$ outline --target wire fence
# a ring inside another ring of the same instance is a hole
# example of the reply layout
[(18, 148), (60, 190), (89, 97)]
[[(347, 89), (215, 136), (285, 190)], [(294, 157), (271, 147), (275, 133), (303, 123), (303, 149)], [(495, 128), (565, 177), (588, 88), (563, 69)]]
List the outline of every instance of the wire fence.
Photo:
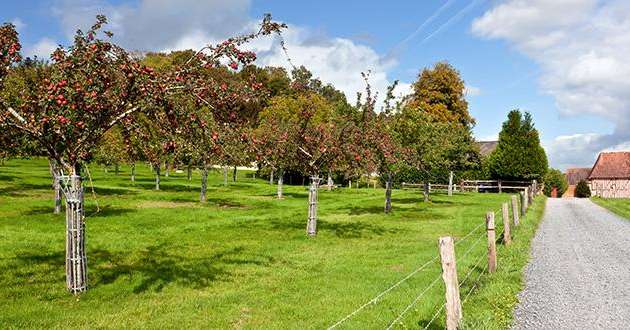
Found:
[[(427, 261), (396, 282), (390, 285), (327, 328), (334, 329), (339, 327), (370, 307), (376, 305), (385, 300), (385, 296), (397, 289), (402, 289), (401, 296), (414, 297), (400, 309), (387, 305), (373, 311), (371, 315), (386, 324), (386, 329), (391, 329), (397, 326), (404, 326), (406, 318), (415, 307), (424, 299), (434, 300), (436, 295), (426, 295), (433, 289), (439, 287), (443, 275), (438, 272), (437, 276), (432, 276), (430, 282), (424, 286), (418, 288), (408, 283), (412, 278), (432, 265), (437, 263), (439, 255)], [(458, 260), (457, 273), (466, 274), (458, 284), (459, 289), (467, 288), (467, 292), (461, 302), (462, 306), (480, 285), (481, 278), (488, 271), (490, 262), (486, 262), (483, 268), (484, 260), (488, 260), (485, 252), (473, 259), (473, 256), (481, 251), (486, 251), (481, 243), (485, 237), (489, 237), (486, 230), (480, 230), (488, 224), (484, 221), (480, 221), (478, 225), (454, 242), (453, 246)], [(424, 329), (428, 329), (432, 324), (438, 320), (446, 308), (446, 304), (442, 302), (436, 305), (440, 307), (430, 309), (435, 311), (424, 325)], [(494, 229), (496, 235), (494, 239), (504, 241), (505, 230), (503, 221), (498, 221)], [(495, 216), (502, 213), (502, 207), (491, 211)], [(383, 316), (384, 311), (392, 315)], [(511, 212), (506, 215), (510, 218)], [(509, 219), (504, 223), (509, 224)], [(403, 286), (404, 282), (408, 285)]]

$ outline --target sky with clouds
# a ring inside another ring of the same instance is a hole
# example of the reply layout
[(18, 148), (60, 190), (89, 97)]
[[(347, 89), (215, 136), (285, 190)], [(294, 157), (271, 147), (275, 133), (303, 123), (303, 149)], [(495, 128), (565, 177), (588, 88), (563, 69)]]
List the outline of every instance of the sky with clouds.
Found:
[[(466, 83), (470, 111), (478, 122), (474, 130), (477, 140), (495, 139), (510, 109), (519, 108), (532, 113), (553, 167), (591, 166), (601, 150), (630, 150), (630, 50), (630, 0), (515, 0), (497, 1), (489, 0), (363, 1), (341, 1), (157, 0), (40, 0), (3, 3), (0, 22), (13, 22), (20, 33), (26, 55), (46, 58), (58, 44), (67, 45), (76, 29), (90, 26), (98, 12), (108, 16), (116, 41), (129, 49), (143, 51), (163, 51), (201, 47), (239, 33), (252, 31), (264, 13), (272, 13), (274, 18), (290, 25), (284, 36), (293, 64), (306, 66), (324, 81), (332, 83), (351, 99), (364, 88), (360, 73), (371, 69), (371, 84), (381, 93), (395, 80), (401, 81), (397, 93), (407, 92), (421, 69), (444, 59), (457, 67)], [(251, 47), (259, 54), (258, 65), (289, 66), (276, 38), (256, 41)]]

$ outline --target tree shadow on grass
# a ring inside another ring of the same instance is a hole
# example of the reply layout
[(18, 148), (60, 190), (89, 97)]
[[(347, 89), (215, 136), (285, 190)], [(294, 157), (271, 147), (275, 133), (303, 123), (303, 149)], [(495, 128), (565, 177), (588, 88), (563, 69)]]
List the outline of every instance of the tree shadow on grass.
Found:
[[(87, 218), (105, 217), (114, 216), (118, 216), (138, 211), (134, 209), (118, 207), (106, 205), (100, 207), (100, 209), (97, 213), (96, 207), (91, 205), (89, 206), (85, 206), (84, 213)], [(23, 215), (30, 216), (53, 214), (54, 208), (52, 204), (49, 206), (41, 206), (31, 207), (23, 212), (22, 213)], [(62, 199), (62, 205), (61, 216), (65, 215), (65, 204)]]
[(384, 207), (380, 206), (359, 207), (353, 206), (355, 207), (346, 208), (344, 209), (348, 210), (348, 214), (351, 215), (374, 214), (385, 214), (384, 211)]
[[(94, 191), (97, 196), (101, 195), (102, 196), (128, 195), (135, 195), (139, 193), (137, 192), (129, 189), (121, 188), (99, 187), (95, 186)], [(84, 185), (84, 195), (86, 194), (90, 194), (90, 196), (92, 192), (92, 188), (89, 186), (89, 182), (88, 185)]]
[(14, 181), (17, 177), (13, 175), (4, 174), (0, 174), (0, 181)]
[(42, 184), (38, 184), (20, 183), (20, 184), (8, 186), (0, 189), (0, 195), (9, 196), (27, 196), (29, 191), (36, 190), (47, 190), (51, 192), (51, 197), (53, 192), (51, 183)]
[(338, 238), (358, 238), (374, 236), (380, 236), (388, 234), (393, 234), (398, 232), (398, 229), (391, 228), (387, 228), (383, 226), (377, 225), (362, 221), (344, 222), (329, 222), (322, 220), (318, 220), (318, 227), (323, 231), (332, 231)]
[[(133, 293), (141, 293), (147, 291), (158, 292), (168, 285), (173, 284), (198, 289), (209, 286), (216, 281), (231, 281), (234, 274), (229, 268), (244, 266), (270, 267), (275, 258), (269, 256), (249, 253), (241, 246), (219, 251), (207, 256), (187, 257), (171, 253), (180, 249), (172, 245), (160, 244), (138, 251), (122, 252), (88, 248), (87, 252), (88, 266), (88, 286), (92, 288), (113, 283), (123, 278), (134, 283)], [(13, 262), (7, 264), (5, 269), (0, 269), (5, 276), (10, 276), (9, 281), (19, 284), (35, 274), (31, 265), (37, 265), (37, 272), (49, 272), (62, 273), (65, 266), (65, 253), (60, 251), (53, 253), (38, 253), (17, 255)], [(60, 276), (45, 276), (40, 284), (53, 286), (64, 280)]]
[[(386, 235), (395, 233), (399, 231), (398, 229), (390, 228), (370, 223), (366, 221), (338, 222), (332, 222), (319, 219), (317, 224), (318, 232), (322, 233), (331, 232), (336, 236), (340, 238), (357, 238)], [(288, 220), (284, 221), (280, 220), (272, 220), (269, 224), (273, 229), (277, 230), (306, 231), (306, 218), (302, 221), (295, 221), (296, 217), (291, 217), (292, 220)]]

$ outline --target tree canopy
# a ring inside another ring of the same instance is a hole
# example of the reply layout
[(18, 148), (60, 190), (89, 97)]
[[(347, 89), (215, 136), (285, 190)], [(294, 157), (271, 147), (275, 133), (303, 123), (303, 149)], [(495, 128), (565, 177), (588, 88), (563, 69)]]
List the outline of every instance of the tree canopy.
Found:
[(508, 115), (508, 119), (503, 123), (497, 147), (490, 156), (488, 163), (490, 175), (494, 178), (498, 179), (513, 180), (530, 180), (534, 179), (541, 180), (547, 171), (548, 165), (548, 161), (545, 151), (540, 143), (539, 134), (534, 125), (531, 114), (525, 111), (524, 116), (520, 110), (512, 110)]

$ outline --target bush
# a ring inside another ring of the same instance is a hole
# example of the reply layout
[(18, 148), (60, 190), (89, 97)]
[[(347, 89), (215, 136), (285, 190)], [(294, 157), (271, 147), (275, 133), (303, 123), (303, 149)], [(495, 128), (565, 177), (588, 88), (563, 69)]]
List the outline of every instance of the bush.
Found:
[(588, 198), (591, 196), (591, 192), (589, 187), (586, 181), (582, 180), (583, 181), (580, 181), (576, 187), (575, 194), (576, 197), (581, 198)]
[(552, 187), (556, 187), (557, 189), (558, 196), (562, 196), (567, 189), (568, 188), (568, 184), (566, 176), (559, 170), (550, 168), (545, 175), (544, 180), (544, 194), (549, 197), (551, 196)]

